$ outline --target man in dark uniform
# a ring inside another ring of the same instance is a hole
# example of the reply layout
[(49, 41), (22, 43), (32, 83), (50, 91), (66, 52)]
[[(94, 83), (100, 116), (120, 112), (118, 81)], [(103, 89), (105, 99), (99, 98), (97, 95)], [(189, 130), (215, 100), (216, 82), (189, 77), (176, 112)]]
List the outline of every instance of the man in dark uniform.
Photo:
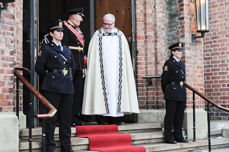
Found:
[(63, 25), (64, 31), (64, 36), (62, 42), (62, 43), (70, 48), (74, 57), (74, 58), (76, 65), (75, 74), (73, 78), (75, 90), (73, 105), (73, 111), (72, 109), (73, 114), (72, 119), (73, 124), (79, 125), (83, 125), (84, 123), (83, 124), (82, 107), (83, 93), (84, 87), (84, 83), (86, 71), (86, 55), (84, 51), (84, 42), (85, 42), (83, 34), (79, 27), (83, 19), (84, 14), (83, 13), (83, 8), (76, 8), (69, 11), (68, 14), (69, 15), (68, 20), (63, 22), (65, 24)]
[(181, 61), (183, 51), (183, 47), (184, 45), (181, 41), (170, 46), (169, 49), (171, 50), (171, 54), (170, 58), (166, 61), (163, 67), (162, 80), (161, 79), (162, 88), (166, 102), (166, 112), (164, 122), (164, 130), (165, 142), (170, 143), (176, 144), (178, 142), (182, 142), (187, 143), (188, 141), (183, 137), (182, 132), (182, 126), (183, 122), (184, 112), (186, 105), (186, 89), (183, 83), (185, 80), (185, 67), (183, 63)]
[(37, 60), (35, 65), (35, 69), (37, 73), (42, 80), (41, 89), (44, 96), (57, 110), (57, 114), (52, 118), (46, 119), (44, 123), (44, 127), (46, 135), (46, 152), (54, 152), (56, 145), (54, 139), (54, 132), (56, 124), (57, 116), (58, 114), (59, 124), (59, 135), (61, 150), (61, 152), (73, 152), (70, 139), (71, 135), (71, 129), (72, 107), (74, 90), (72, 74), (72, 69), (74, 69), (75, 65), (72, 54), (70, 49), (62, 45), (61, 41), (63, 37), (63, 31), (62, 22), (59, 18), (59, 20), (52, 22), (49, 28), (50, 33), (49, 33), (53, 40), (48, 44), (44, 44), (39, 52)]

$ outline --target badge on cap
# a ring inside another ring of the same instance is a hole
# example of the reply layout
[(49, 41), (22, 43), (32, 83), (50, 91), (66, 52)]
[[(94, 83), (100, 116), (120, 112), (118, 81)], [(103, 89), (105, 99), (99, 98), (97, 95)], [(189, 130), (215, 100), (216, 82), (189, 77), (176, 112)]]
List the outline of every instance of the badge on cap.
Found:
[(61, 22), (59, 22), (59, 26), (62, 27), (64, 27), (62, 25), (64, 24)]
[(168, 71), (168, 66), (164, 66), (164, 71)]

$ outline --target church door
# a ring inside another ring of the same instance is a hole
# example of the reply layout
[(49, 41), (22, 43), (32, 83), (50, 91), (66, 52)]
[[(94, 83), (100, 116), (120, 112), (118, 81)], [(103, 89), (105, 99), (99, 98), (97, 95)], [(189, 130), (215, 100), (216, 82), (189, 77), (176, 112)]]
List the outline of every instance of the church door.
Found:
[(116, 19), (115, 26), (124, 33), (128, 41), (130, 46), (131, 46), (132, 29), (131, 6), (131, 0), (96, 0), (95, 3), (95, 24), (96, 30), (100, 28), (102, 26), (103, 22), (102, 18), (106, 13), (110, 13), (114, 15)]

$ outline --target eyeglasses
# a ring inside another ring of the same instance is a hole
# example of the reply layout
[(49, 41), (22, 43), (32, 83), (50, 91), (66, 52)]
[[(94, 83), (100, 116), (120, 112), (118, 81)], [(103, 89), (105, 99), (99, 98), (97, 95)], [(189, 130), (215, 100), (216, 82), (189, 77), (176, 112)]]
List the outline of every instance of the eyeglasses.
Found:
[(114, 24), (112, 23), (103, 23), (103, 25), (113, 26), (112, 25)]

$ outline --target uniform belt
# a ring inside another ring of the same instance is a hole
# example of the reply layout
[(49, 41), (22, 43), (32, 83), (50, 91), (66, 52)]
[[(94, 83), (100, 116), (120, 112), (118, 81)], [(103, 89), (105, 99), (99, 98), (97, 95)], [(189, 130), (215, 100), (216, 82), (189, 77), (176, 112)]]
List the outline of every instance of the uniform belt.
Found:
[(81, 47), (69, 46), (70, 49), (74, 50), (83, 51), (83, 47)]
[(184, 82), (182, 81), (176, 82), (172, 81), (174, 82), (169, 83), (173, 85), (175, 84), (179, 84), (177, 85), (183, 86), (184, 84)]
[(67, 75), (71, 74), (71, 71), (66, 69), (53, 69), (48, 71), (49, 72), (56, 73), (60, 73), (64, 75), (64, 76)]

